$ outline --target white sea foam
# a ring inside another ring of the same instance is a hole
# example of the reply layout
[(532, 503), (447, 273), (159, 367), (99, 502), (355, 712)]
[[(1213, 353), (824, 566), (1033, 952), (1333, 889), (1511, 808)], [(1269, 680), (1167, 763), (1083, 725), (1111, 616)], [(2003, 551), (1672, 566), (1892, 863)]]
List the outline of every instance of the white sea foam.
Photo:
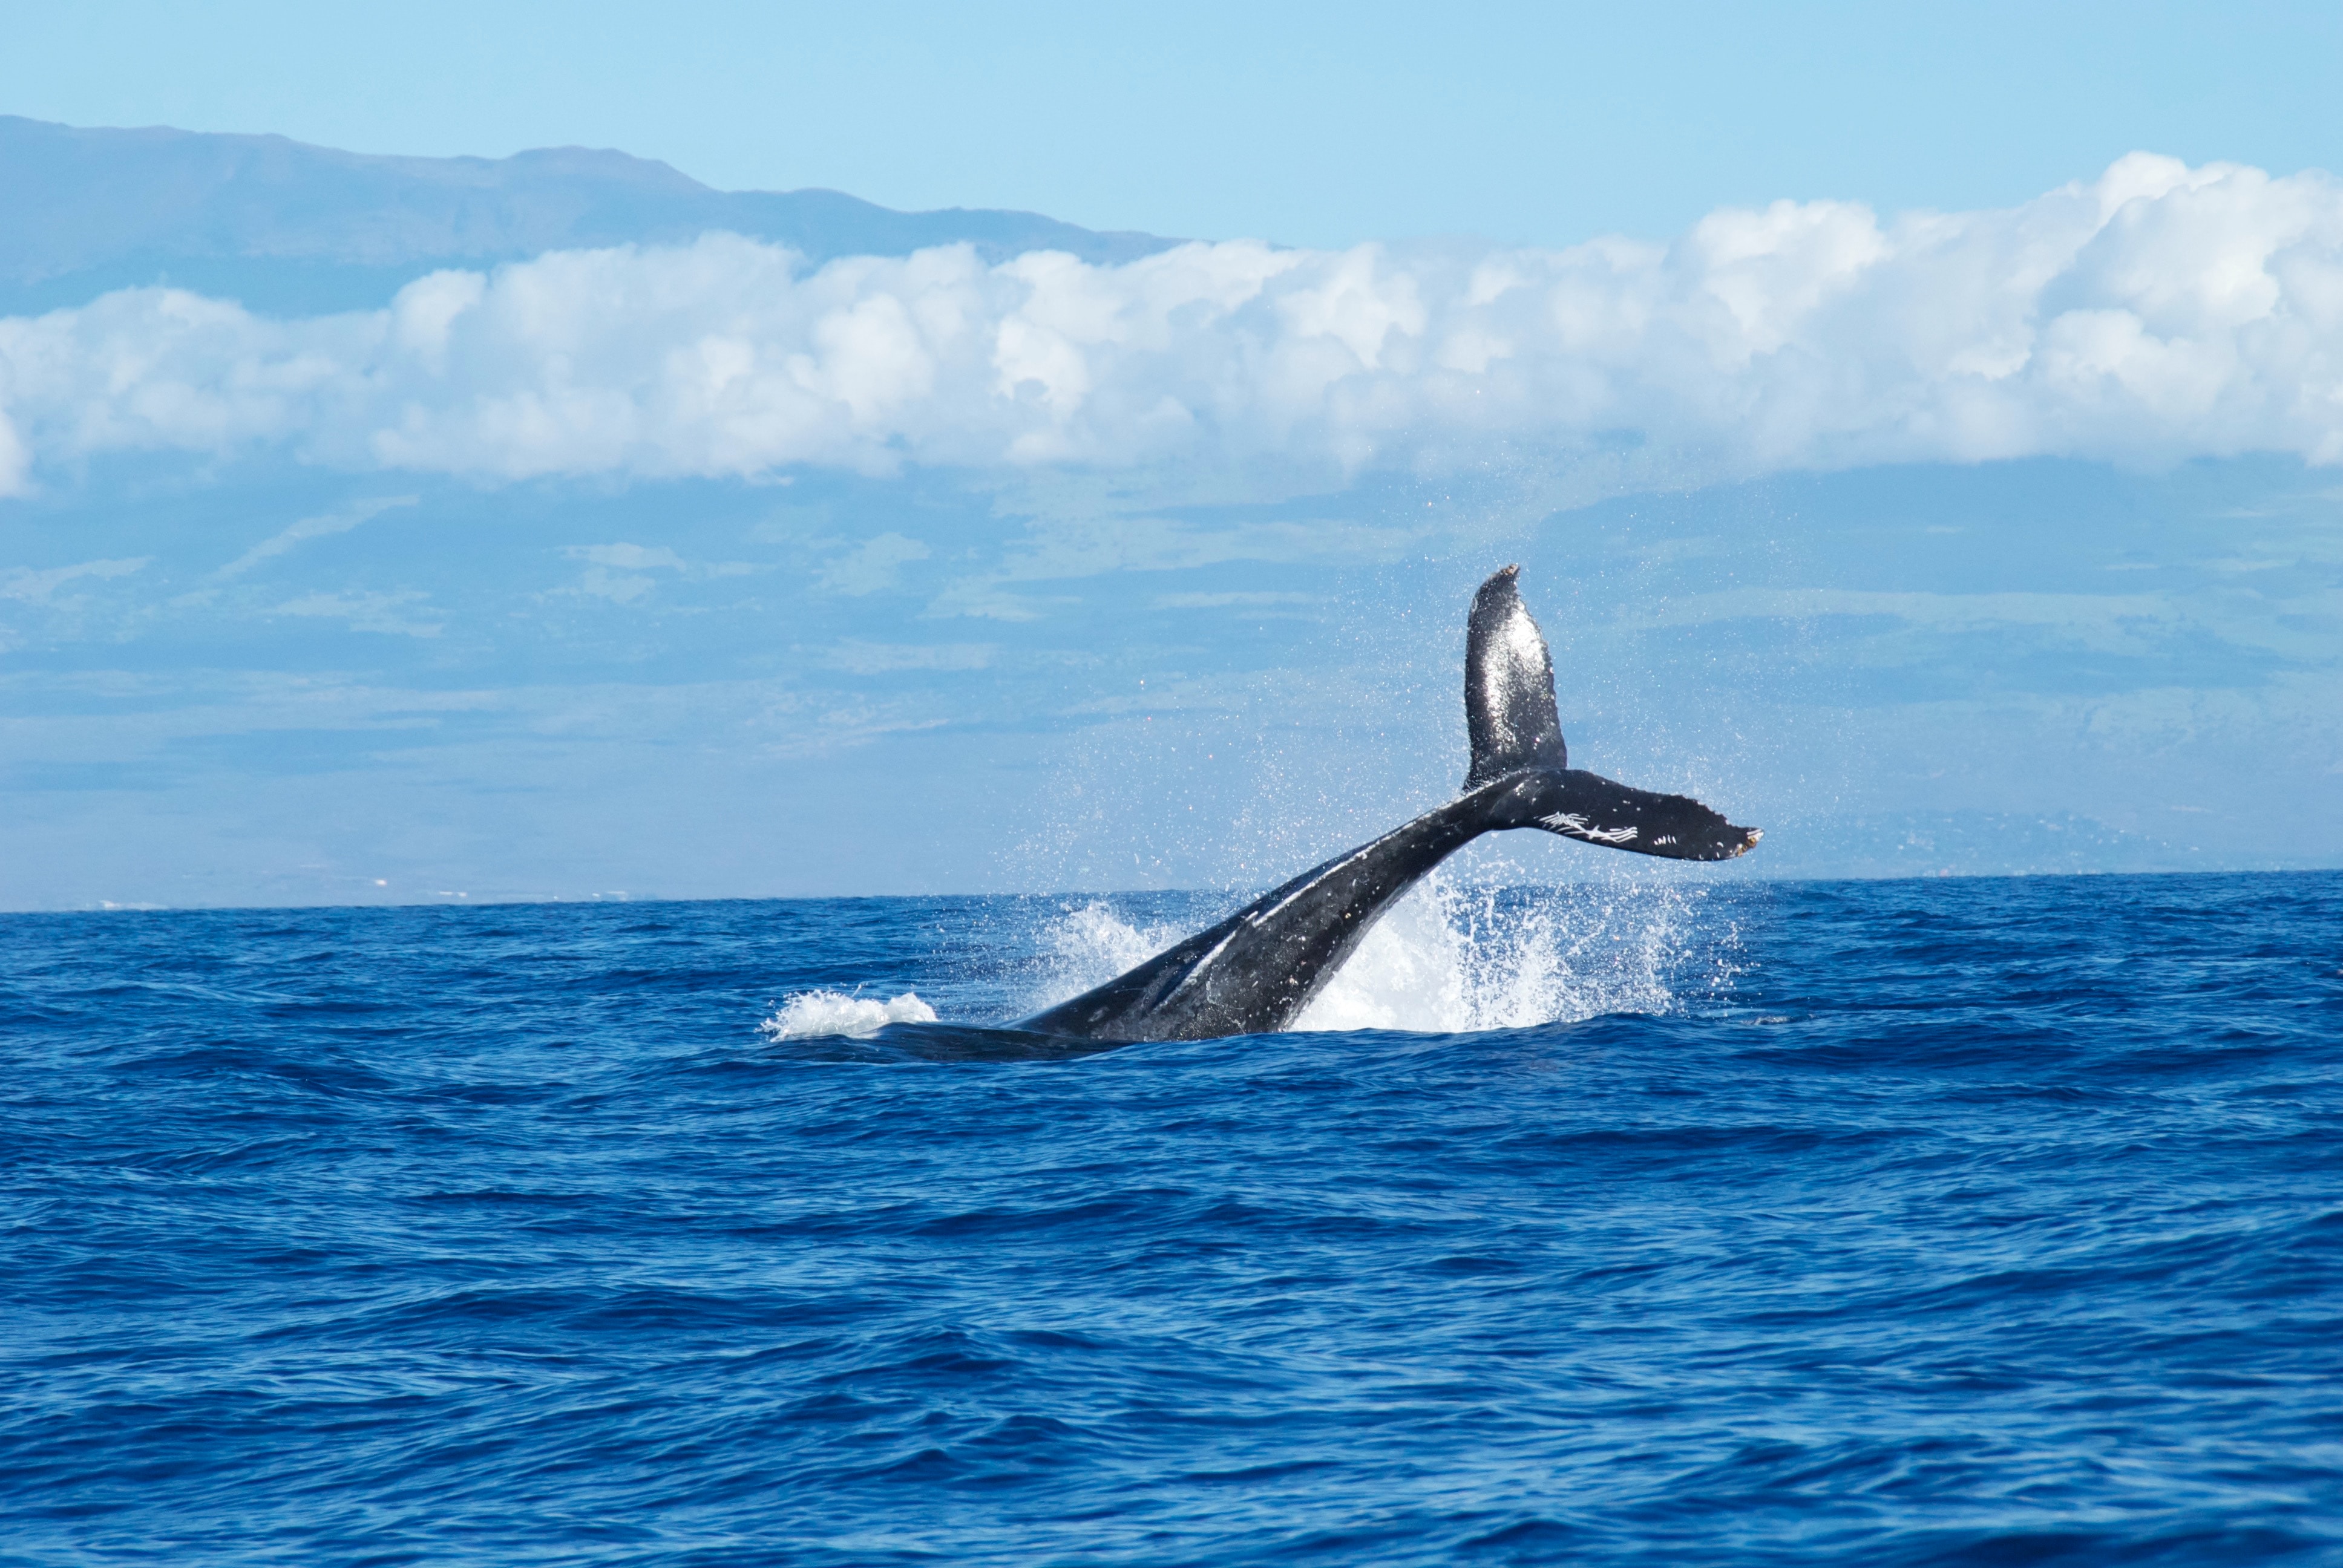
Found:
[(777, 1012), (759, 1025), (763, 1031), (775, 1040), (833, 1037), (870, 1038), (890, 1023), (936, 1021), (936, 1011), (914, 993), (907, 992), (883, 1001), (826, 989), (789, 996)]
[[(1457, 885), (1437, 872), (1392, 909), (1292, 1027), (1307, 1030), (1374, 1029), (1429, 1032), (1460, 1032), (1574, 1021), (1608, 1013), (1660, 1013), (1680, 1009), (1686, 994), (1711, 989), (1731, 975), (1731, 932), (1695, 930), (1698, 893), (1664, 886), (1601, 885), (1510, 890)], [(1101, 902), (1069, 909), (1040, 933), (1050, 961), (1045, 1006), (1109, 980), (1188, 934), (1184, 926), (1134, 926)]]

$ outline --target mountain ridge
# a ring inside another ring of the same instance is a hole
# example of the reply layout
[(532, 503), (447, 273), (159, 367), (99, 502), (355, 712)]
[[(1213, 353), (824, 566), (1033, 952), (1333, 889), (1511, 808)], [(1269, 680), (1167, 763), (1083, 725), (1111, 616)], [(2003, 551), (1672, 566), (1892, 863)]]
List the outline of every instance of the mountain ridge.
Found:
[(664, 163), (613, 150), (569, 146), (525, 150), (501, 158), (437, 158), (346, 152), (272, 135), (192, 132), (168, 127), (79, 127), (0, 115), (0, 314), (21, 315), (80, 304), (114, 288), (164, 283), (232, 298), (266, 314), (303, 314), (379, 306), (411, 278), (445, 266), (485, 267), (558, 249), (682, 242), (716, 230), (792, 246), (815, 265), (846, 255), (901, 255), (932, 246), (969, 242), (990, 261), (1037, 248), (1067, 251), (1092, 263), (1126, 262), (1180, 242), (1147, 234), (1092, 231), (1038, 214), (990, 208), (901, 212), (823, 187), (783, 192), (719, 192)]

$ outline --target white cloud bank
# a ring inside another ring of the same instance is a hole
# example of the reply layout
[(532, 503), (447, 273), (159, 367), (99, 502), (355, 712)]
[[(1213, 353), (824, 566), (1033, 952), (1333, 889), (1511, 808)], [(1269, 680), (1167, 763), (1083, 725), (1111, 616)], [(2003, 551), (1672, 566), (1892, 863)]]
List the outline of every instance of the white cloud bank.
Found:
[(1499, 457), (1602, 449), (1678, 479), (1882, 461), (2066, 455), (2147, 463), (2259, 449), (2343, 463), (2343, 181), (2131, 155), (2103, 175), (2007, 210), (1879, 219), (1864, 206), (1822, 202), (1717, 211), (1669, 246), (1606, 238), (1566, 250), (1279, 250), (1252, 241), (1190, 246), (1115, 267), (1040, 252), (987, 268), (965, 247), (837, 262), (807, 275), (789, 251), (721, 235), (683, 247), (557, 253), (485, 275), (446, 271), (410, 284), (386, 310), (281, 322), (177, 290), (132, 289), (39, 317), (0, 319), (0, 494), (99, 454), (147, 448), (219, 454), (270, 444), (327, 465), (486, 477), (756, 475), (795, 465), (1115, 465), (1182, 459), (1438, 469)]

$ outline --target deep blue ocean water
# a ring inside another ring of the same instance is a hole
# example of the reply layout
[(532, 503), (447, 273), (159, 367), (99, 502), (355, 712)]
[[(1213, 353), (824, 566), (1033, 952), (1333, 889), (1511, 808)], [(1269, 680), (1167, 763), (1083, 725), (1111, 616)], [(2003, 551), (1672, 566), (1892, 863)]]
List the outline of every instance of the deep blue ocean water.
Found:
[(984, 1034), (899, 1022), (859, 1040), (807, 1031), (912, 992), (948, 1020), (1003, 1020), (1205, 912), (1211, 900), (939, 900), (0, 916), (0, 1562), (64, 1563), (2343, 1563), (2343, 874), (1612, 888), (1458, 900), (1378, 954), (1355, 1008), (1447, 986), (1433, 1012), (1513, 1026), (1443, 1032), (1346, 1030), (1124, 1049), (1071, 1060), (987, 1060)]

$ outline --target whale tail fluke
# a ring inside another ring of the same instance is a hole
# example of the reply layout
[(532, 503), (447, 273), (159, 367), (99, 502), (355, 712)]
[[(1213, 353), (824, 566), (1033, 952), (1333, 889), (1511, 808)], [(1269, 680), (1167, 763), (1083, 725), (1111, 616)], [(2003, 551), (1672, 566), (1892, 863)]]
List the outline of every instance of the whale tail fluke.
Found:
[(1477, 591), (1468, 624), (1465, 700), (1472, 756), (1465, 793), (1510, 779), (1507, 787), (1489, 793), (1485, 801), (1490, 827), (1540, 829), (1581, 841), (1664, 858), (1715, 861), (1745, 853), (1761, 836), (1687, 797), (1635, 789), (1593, 773), (1568, 769), (1547, 644), (1518, 594), (1516, 566), (1507, 566), (1490, 577)]
[(1489, 831), (1533, 828), (1597, 845), (1675, 859), (1715, 861), (1745, 852), (1760, 836), (1686, 797), (1639, 790), (1567, 766), (1547, 646), (1517, 594), (1517, 568), (1506, 567), (1480, 587), (1469, 620), (1465, 696), (1473, 759), (1465, 790), (1461, 796), (1303, 873), (1112, 980), (1027, 1019), (1015, 1029), (1096, 1040), (1189, 1040), (1286, 1029), (1353, 951), (1385, 910), (1449, 856)]
[(1520, 598), (1516, 582), (1519, 568), (1509, 565), (1490, 577), (1477, 591), (1469, 618), (1465, 678), (1465, 702), (1472, 756), (1464, 789), (1469, 791), (1505, 775), (1530, 769), (1560, 770), (1567, 767), (1566, 748), (1559, 722), (1550, 656), (1544, 638)]

